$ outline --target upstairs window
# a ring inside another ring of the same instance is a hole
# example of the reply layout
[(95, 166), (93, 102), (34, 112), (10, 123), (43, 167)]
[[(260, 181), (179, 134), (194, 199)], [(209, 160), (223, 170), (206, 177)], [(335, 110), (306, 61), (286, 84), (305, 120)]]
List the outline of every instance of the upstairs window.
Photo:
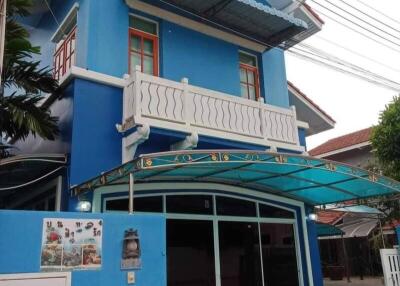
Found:
[(129, 43), (129, 65), (130, 73), (132, 73), (137, 65), (141, 67), (141, 71), (147, 74), (158, 76), (159, 69), (158, 66), (158, 30), (157, 23), (142, 18), (137, 16), (130, 16)]
[(75, 64), (76, 52), (77, 19), (77, 15), (79, 7), (78, 3), (75, 3), (60, 24), (58, 29), (55, 32), (51, 39), (52, 42), (55, 43), (55, 52), (53, 58), (53, 72), (54, 78), (58, 80), (64, 76), (70, 69)]
[(76, 39), (76, 26), (71, 29), (67, 35), (56, 44), (56, 51), (54, 55), (54, 61), (53, 65), (54, 69), (54, 78), (58, 80), (65, 75), (70, 68), (75, 64), (75, 59), (76, 51), (75, 53)]
[(252, 100), (259, 100), (259, 75), (257, 65), (257, 58), (253, 55), (247, 54), (249, 53), (239, 52), (240, 71), (240, 75), (241, 97)]

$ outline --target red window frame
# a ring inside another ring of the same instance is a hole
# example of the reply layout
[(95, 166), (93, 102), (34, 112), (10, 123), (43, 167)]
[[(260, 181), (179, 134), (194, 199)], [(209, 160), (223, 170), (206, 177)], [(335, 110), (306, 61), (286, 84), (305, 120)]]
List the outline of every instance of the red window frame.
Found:
[[(247, 89), (248, 99), (253, 100), (249, 97), (250, 95), (250, 87), (254, 87), (255, 91), (255, 100), (258, 101), (260, 97), (259, 92), (259, 77), (258, 68), (253, 66), (241, 63), (240, 64), (240, 69), (244, 69), (246, 72), (246, 81), (244, 81), (240, 80), (240, 83), (246, 85)], [(249, 82), (248, 77), (248, 73), (250, 72), (254, 74), (254, 84)]]
[[(144, 67), (143, 63), (145, 55), (154, 57), (153, 58), (153, 73), (154, 77), (159, 75), (158, 54), (158, 36), (154, 35), (138, 30), (131, 28), (129, 28), (129, 49), (128, 53), (129, 69), (129, 73), (132, 69), (131, 64), (131, 53), (135, 53), (140, 55), (141, 63), (141, 72), (144, 72)], [(131, 46), (131, 38), (132, 36), (136, 36), (140, 38), (140, 51), (138, 52), (133, 50)], [(153, 55), (147, 54), (145, 53), (143, 49), (144, 45), (144, 41), (145, 39), (153, 42)]]
[(75, 48), (74, 39), (76, 43), (76, 25), (70, 32), (59, 48), (56, 51), (53, 57), (53, 77), (58, 80), (65, 75), (67, 71), (71, 68), (72, 64), (72, 60), (75, 54)]

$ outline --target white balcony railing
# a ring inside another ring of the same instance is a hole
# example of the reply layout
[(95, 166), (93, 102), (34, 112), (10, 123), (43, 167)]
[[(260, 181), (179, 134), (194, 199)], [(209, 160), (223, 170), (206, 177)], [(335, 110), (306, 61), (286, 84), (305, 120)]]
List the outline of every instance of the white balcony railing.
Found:
[(134, 126), (146, 124), (150, 126), (190, 133), (197, 132), (198, 134), (255, 144), (299, 150), (303, 150), (299, 143), (296, 115), (294, 107), (287, 109), (222, 93), (188, 84), (188, 79), (177, 82), (145, 74), (136, 69), (131, 77), (127, 77), (124, 90), (123, 109), (123, 128), (127, 129)]

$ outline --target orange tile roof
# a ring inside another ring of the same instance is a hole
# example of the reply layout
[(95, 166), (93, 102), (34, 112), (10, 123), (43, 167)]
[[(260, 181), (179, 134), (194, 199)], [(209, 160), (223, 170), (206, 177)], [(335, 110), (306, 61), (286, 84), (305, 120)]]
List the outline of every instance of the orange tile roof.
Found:
[(318, 222), (324, 223), (333, 225), (345, 215), (345, 213), (340, 211), (318, 211), (317, 214), (318, 218)]
[(359, 144), (364, 142), (368, 142), (372, 133), (372, 127), (364, 129), (348, 134), (338, 137), (331, 139), (309, 151), (310, 156), (315, 156), (344, 148)]
[(328, 118), (335, 123), (336, 123), (336, 121), (320, 107), (313, 101), (307, 96), (297, 87), (291, 82), (289, 81), (287, 81), (289, 87), (290, 86), (292, 88), (302, 97), (310, 104), (313, 106)]

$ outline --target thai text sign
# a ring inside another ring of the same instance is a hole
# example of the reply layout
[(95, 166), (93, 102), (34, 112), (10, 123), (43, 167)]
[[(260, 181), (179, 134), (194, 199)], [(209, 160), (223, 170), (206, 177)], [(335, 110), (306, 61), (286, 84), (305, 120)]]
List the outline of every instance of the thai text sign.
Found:
[(98, 219), (73, 219), (43, 218), (41, 258), (41, 269), (47, 271), (52, 271), (74, 269), (97, 269), (101, 267), (102, 259), (102, 229), (103, 221)]

